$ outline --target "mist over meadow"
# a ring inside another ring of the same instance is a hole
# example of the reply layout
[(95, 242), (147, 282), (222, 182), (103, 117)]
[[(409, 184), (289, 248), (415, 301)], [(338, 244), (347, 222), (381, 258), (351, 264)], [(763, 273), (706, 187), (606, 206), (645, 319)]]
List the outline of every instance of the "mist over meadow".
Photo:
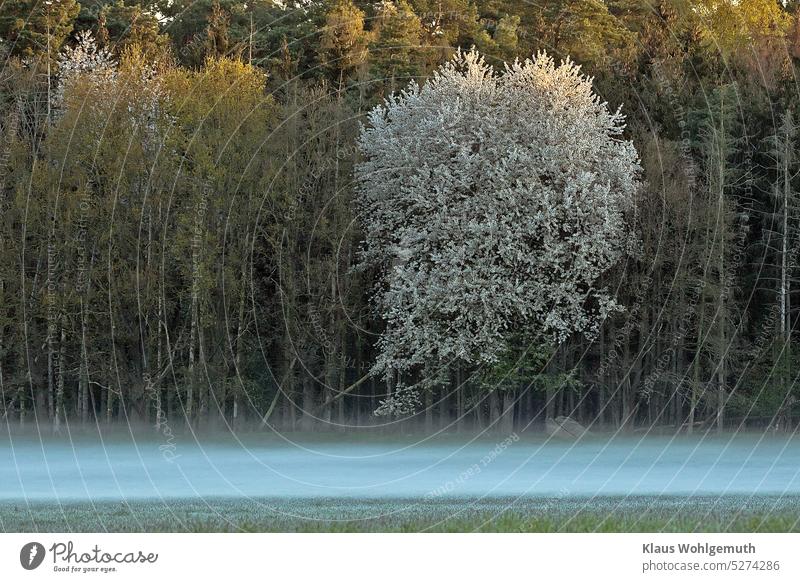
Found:
[(418, 499), (422, 504), (448, 498), (541, 498), (557, 500), (627, 496), (739, 497), (780, 496), (792, 498), (800, 494), (800, 448), (795, 437), (742, 434), (705, 437), (599, 437), (572, 443), (516, 434), (503, 439), (442, 437), (324, 438), (249, 435), (244, 438), (184, 435), (169, 446), (150, 435), (107, 434), (102, 437), (85, 435), (67, 439), (40, 439), (28, 434), (0, 444), (0, 501), (68, 503), (83, 501), (139, 501), (179, 499), (336, 499)]

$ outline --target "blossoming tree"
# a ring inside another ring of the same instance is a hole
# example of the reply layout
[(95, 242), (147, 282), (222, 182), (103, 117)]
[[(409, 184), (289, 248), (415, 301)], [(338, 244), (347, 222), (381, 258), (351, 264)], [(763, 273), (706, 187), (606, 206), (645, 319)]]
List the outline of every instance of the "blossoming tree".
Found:
[[(360, 264), (381, 269), (374, 299), (386, 326), (373, 372), (405, 382), (423, 370), (440, 369), (454, 363), (470, 366), (495, 364), (509, 348), (509, 338), (524, 335), (558, 342), (575, 333), (595, 333), (606, 314), (619, 307), (597, 280), (630, 252), (630, 223), (641, 166), (633, 144), (623, 138), (624, 115), (610, 110), (593, 91), (592, 82), (570, 60), (558, 66), (546, 53), (495, 71), (475, 50), (458, 54), (421, 87), (414, 83), (371, 111), (358, 143), (363, 159), (356, 169), (359, 214), (366, 238)], [(399, 390), (381, 406), (382, 412), (401, 413), (412, 411), (416, 398), (414, 387)]]

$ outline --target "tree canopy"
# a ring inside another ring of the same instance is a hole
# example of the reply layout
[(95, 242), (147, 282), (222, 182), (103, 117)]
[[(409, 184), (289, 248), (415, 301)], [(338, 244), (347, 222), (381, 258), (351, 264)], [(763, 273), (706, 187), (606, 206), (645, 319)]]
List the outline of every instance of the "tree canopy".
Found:
[(599, 278), (625, 258), (630, 236), (630, 221), (640, 170), (633, 143), (621, 138), (624, 127), (621, 112), (612, 112), (594, 93), (590, 81), (569, 61), (559, 66), (545, 54), (510, 65), (499, 74), (475, 51), (457, 54), (422, 86), (415, 84), (372, 111), (358, 143), (364, 158), (356, 168), (359, 210), (365, 234), (364, 264), (380, 266), (384, 273), (377, 283), (378, 310), (387, 321), (375, 370), (388, 374), (409, 372), (420, 366), (437, 367), (460, 361), (470, 365), (496, 363), (506, 350), (510, 335), (523, 332), (534, 341), (562, 340), (580, 331), (592, 335), (617, 304), (598, 284)]

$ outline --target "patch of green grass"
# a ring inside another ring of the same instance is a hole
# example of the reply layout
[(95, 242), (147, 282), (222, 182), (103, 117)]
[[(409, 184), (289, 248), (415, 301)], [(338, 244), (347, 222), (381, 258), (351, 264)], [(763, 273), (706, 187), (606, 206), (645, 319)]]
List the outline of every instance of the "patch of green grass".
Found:
[(406, 499), (394, 500), (372, 499), (256, 499), (160, 500), (127, 502), (68, 503), (56, 504), (48, 503), (0, 502), (0, 529), (9, 532), (381, 532), (792, 532), (800, 531), (800, 497), (676, 497), (621, 497), (550, 499), (534, 498), (512, 499)]

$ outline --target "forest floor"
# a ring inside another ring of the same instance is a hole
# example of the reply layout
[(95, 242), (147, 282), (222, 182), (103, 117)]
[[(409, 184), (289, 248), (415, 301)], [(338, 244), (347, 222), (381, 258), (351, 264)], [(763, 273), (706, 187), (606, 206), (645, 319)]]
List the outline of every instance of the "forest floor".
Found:
[(0, 502), (0, 531), (11, 532), (389, 532), (785, 532), (800, 532), (800, 496), (715, 497), (642, 496), (635, 497), (560, 498), (404, 499), (227, 499), (79, 502), (57, 504), (41, 502)]

